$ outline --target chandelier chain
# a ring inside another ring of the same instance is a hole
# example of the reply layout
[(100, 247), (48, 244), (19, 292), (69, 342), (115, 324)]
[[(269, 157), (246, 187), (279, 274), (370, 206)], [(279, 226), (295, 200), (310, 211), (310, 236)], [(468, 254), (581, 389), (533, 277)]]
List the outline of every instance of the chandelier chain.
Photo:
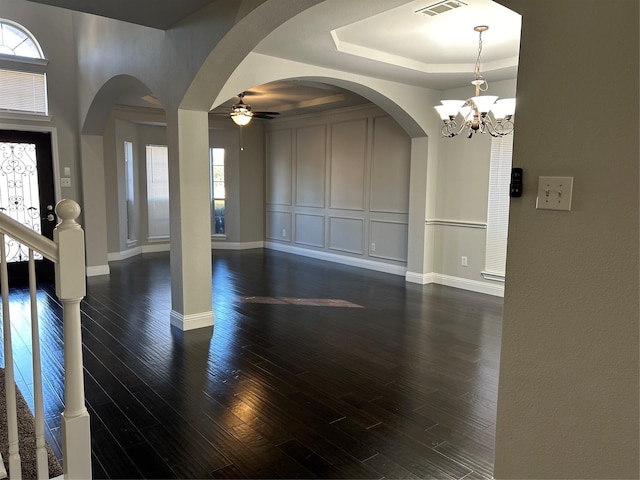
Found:
[(482, 39), (482, 33), (481, 29), (479, 32), (478, 47), (478, 53), (476, 62), (475, 67), (475, 83), (477, 92), (476, 93), (476, 97), (480, 91), (488, 91), (488, 83), (480, 73), (481, 57), (483, 44)]

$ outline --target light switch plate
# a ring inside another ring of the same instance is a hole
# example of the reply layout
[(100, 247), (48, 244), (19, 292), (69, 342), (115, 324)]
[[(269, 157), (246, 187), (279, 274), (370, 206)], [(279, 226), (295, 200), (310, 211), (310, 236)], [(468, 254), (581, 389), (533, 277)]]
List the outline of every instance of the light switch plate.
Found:
[(572, 199), (573, 177), (551, 177), (541, 176), (539, 179), (536, 208), (540, 209), (559, 210), (570, 211)]

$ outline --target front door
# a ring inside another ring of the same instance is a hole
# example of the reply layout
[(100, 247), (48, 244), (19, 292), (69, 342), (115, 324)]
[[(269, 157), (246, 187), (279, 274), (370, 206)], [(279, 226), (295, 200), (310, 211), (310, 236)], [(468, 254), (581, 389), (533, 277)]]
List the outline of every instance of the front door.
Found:
[[(0, 211), (11, 217), (31, 229), (52, 239), (56, 220), (54, 209), (55, 203), (53, 165), (51, 134), (47, 132), (35, 132), (0, 130)], [(28, 277), (28, 249), (7, 236), (5, 242), (10, 284), (15, 285), (26, 283)], [(54, 274), (53, 263), (36, 254), (36, 274), (39, 282), (52, 280)]]

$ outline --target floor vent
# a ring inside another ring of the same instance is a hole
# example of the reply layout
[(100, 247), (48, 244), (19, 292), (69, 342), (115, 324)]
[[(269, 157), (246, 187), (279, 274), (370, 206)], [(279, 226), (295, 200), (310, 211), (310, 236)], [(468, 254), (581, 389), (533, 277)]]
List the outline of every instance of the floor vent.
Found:
[(421, 13), (428, 16), (434, 16), (445, 13), (451, 10), (461, 7), (467, 6), (467, 4), (461, 1), (457, 0), (445, 0), (418, 10), (414, 13)]

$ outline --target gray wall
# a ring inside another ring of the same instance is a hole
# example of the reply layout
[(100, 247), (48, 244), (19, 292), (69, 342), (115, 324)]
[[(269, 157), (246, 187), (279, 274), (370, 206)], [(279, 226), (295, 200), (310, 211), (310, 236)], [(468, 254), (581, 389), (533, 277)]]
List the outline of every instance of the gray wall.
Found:
[(378, 262), (406, 265), (407, 245), (408, 193), (411, 143), (409, 137), (395, 121), (378, 107), (363, 107), (274, 121), (267, 125), (266, 166), (266, 240), (300, 249), (357, 257)]
[[(80, 170), (77, 113), (78, 115), (76, 48), (73, 34), (72, 15), (69, 11), (18, 0), (3, 0), (1, 17), (20, 23), (35, 36), (49, 62), (46, 68), (50, 121), (36, 120), (28, 116), (0, 115), (0, 129), (18, 129), (22, 127), (33, 130), (43, 129), (48, 130), (55, 129), (57, 141), (57, 152), (54, 144), (54, 156), (58, 159), (61, 173), (66, 166), (71, 169), (71, 187), (60, 188), (58, 201), (63, 198), (71, 198), (81, 203), (81, 174)], [(59, 178), (55, 182), (59, 186)]]
[[(435, 225), (434, 271), (439, 274), (481, 282), (491, 285), (497, 283), (488, 280), (484, 280), (481, 273), (485, 266), (488, 189), (491, 148), (491, 137), (487, 134), (476, 134), (470, 140), (463, 134), (451, 139), (441, 139), (439, 143), (436, 197), (436, 218), (427, 220), (440, 220), (456, 222), (454, 224)], [(490, 82), (488, 94), (497, 95), (502, 98), (516, 97), (516, 79), (498, 82)], [(474, 94), (471, 86), (442, 92), (442, 98), (457, 98), (464, 99)], [(461, 266), (461, 256), (466, 256), (468, 260), (468, 267)]]
[[(112, 112), (104, 137), (105, 174), (108, 234), (108, 250), (113, 260), (133, 252), (140, 253), (140, 249), (162, 248), (162, 244), (168, 245), (170, 240), (148, 242), (146, 174), (146, 145), (167, 145), (167, 134), (162, 110), (155, 110), (118, 107)], [(210, 128), (210, 147), (225, 147), (225, 184), (227, 193), (225, 219), (226, 235), (222, 238), (214, 237), (214, 248), (243, 248), (263, 241), (264, 223), (264, 183), (263, 178), (264, 166), (264, 129), (260, 120), (243, 129), (242, 151), (240, 147), (239, 130), (229, 119), (211, 119)], [(136, 211), (136, 244), (127, 243), (124, 160), (124, 145), (125, 140), (133, 143), (134, 156)]]

